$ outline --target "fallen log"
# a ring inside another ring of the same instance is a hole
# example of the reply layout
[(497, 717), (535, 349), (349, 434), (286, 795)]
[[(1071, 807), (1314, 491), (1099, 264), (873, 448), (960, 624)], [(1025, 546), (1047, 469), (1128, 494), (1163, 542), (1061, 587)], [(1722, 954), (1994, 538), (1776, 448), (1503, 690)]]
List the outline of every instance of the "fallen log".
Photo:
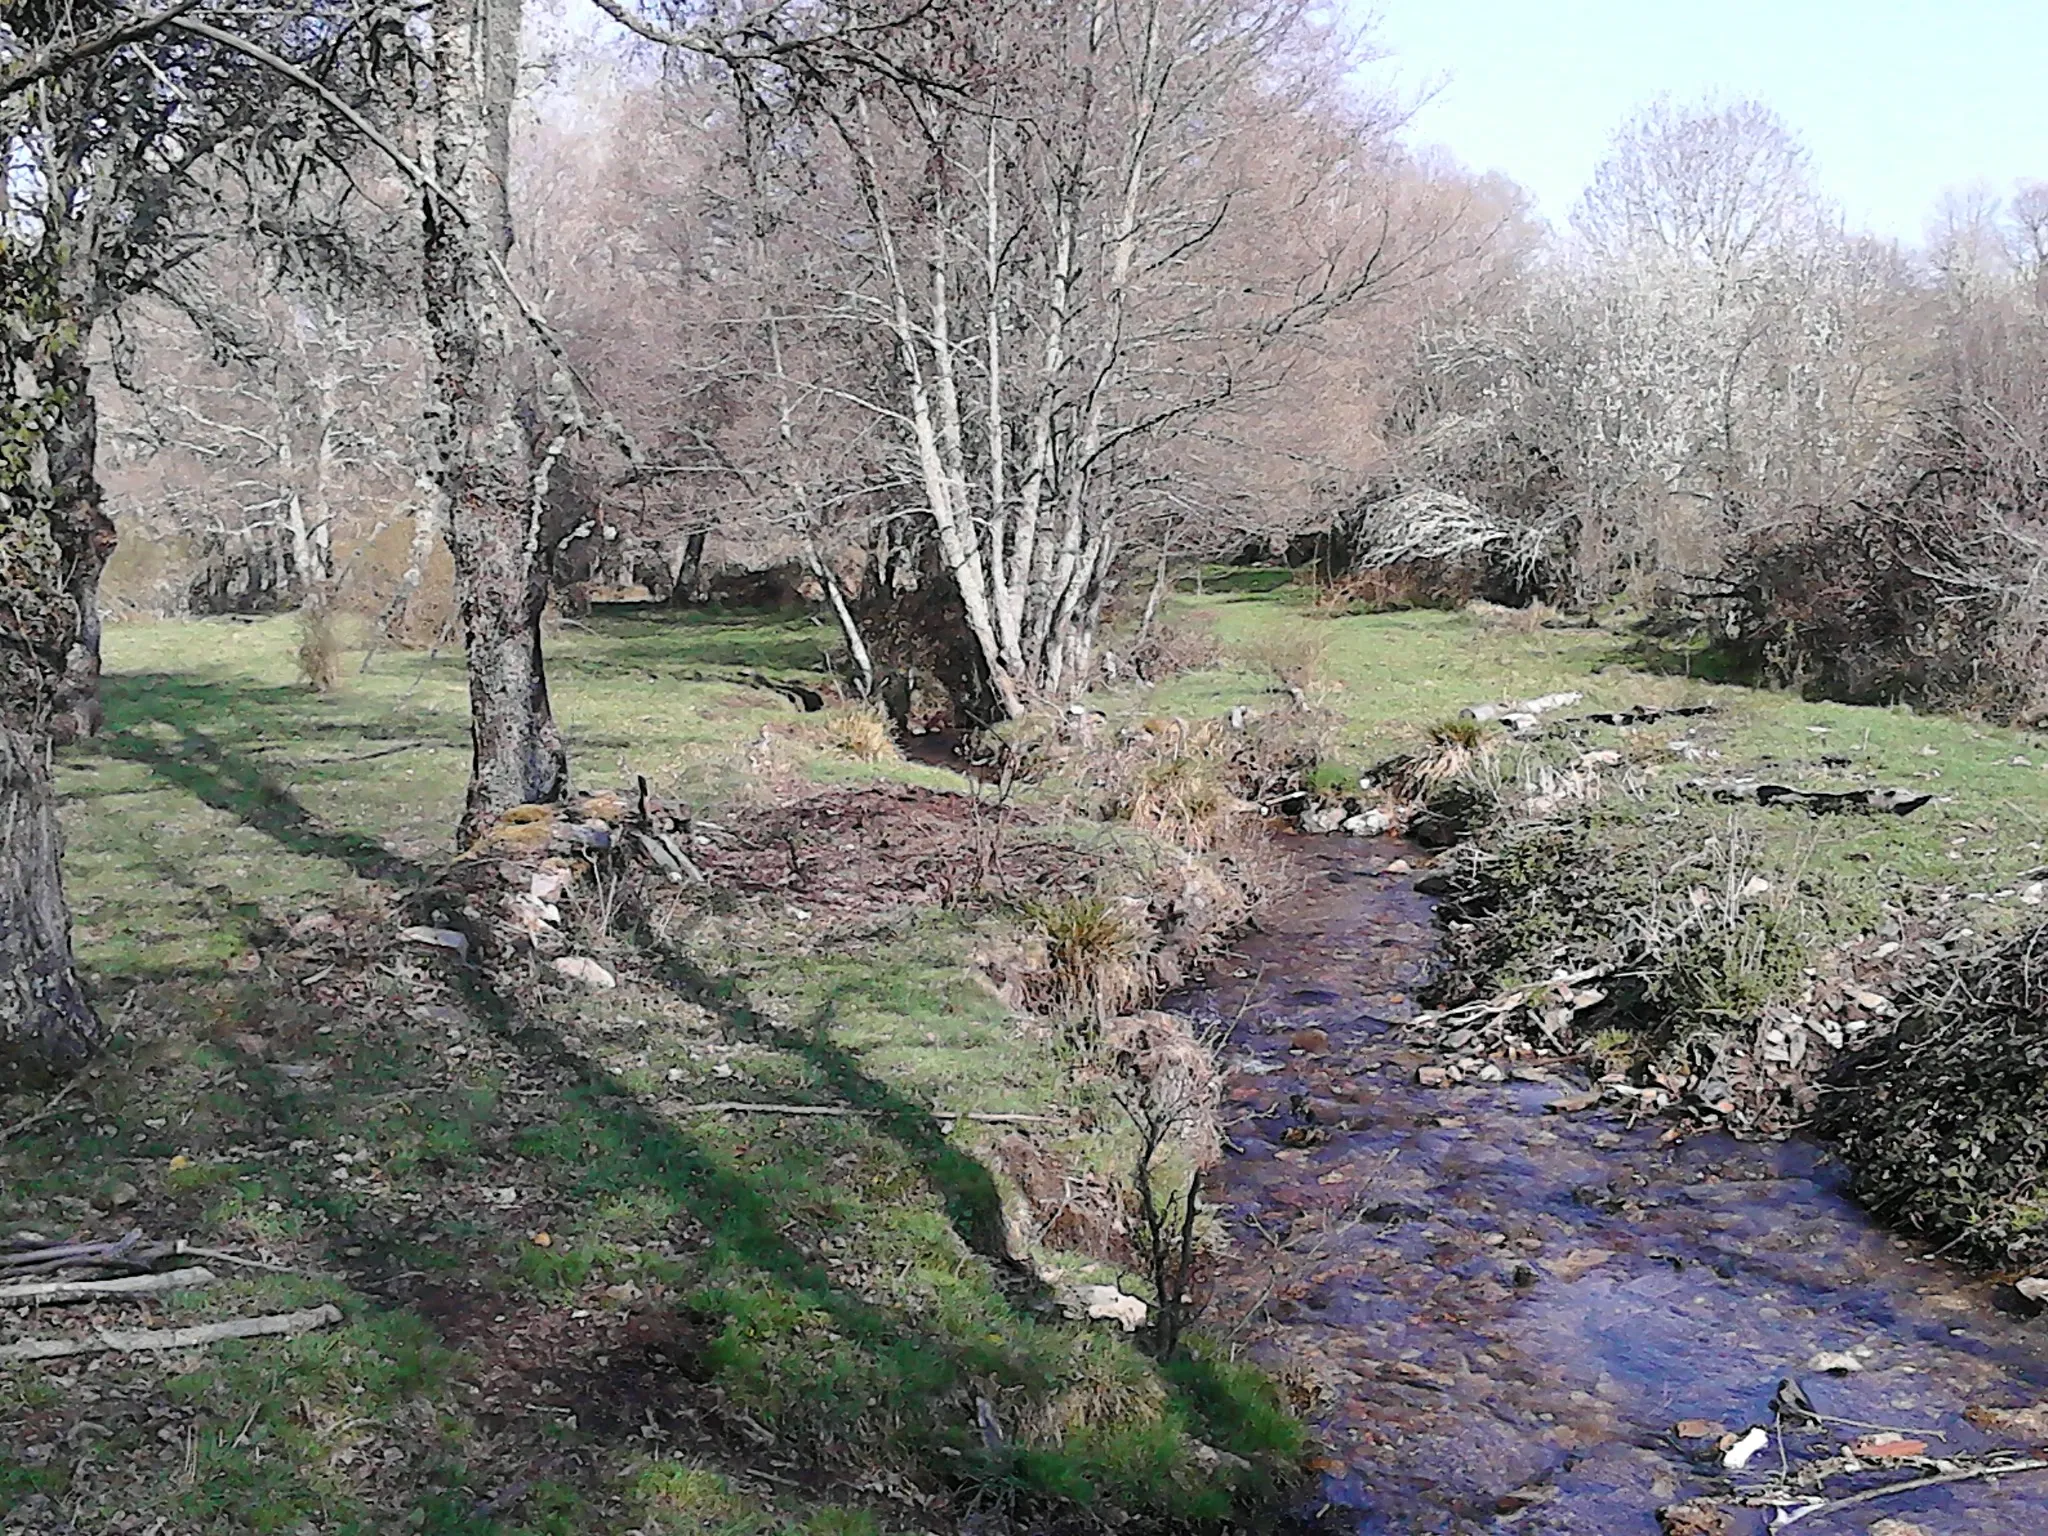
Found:
[(1816, 815), (1852, 812), (1879, 814), (1910, 815), (1933, 800), (1933, 793), (1890, 787), (1842, 791), (1810, 790), (1752, 780), (1692, 781), (1686, 786), (1727, 804), (1751, 799), (1762, 806), (1783, 806), (1805, 809)]
[(1583, 722), (1624, 727), (1651, 724), (1667, 718), (1693, 718), (1715, 713), (1715, 705), (1703, 705), (1664, 707), (1645, 705), (1637, 705), (1620, 710), (1591, 712), (1574, 718)]
[(0, 1347), (0, 1362), (31, 1361), (105, 1352), (157, 1352), (201, 1347), (226, 1340), (257, 1337), (298, 1336), (342, 1321), (342, 1312), (330, 1303), (311, 1310), (238, 1319), (183, 1328), (161, 1329), (99, 1329), (90, 1337), (25, 1341)]
[(101, 1280), (26, 1282), (0, 1287), (0, 1307), (55, 1304), (118, 1299), (207, 1286), (217, 1281), (214, 1272), (200, 1265), (188, 1268)]
[(1521, 722), (1581, 701), (1584, 693), (1572, 691), (1549, 694), (1523, 701), (1503, 704), (1479, 704), (1466, 707), (1460, 712), (1463, 718), (1481, 723), (1500, 721), (1511, 723), (1517, 729), (1528, 729)]
[[(715, 1101), (703, 1103), (669, 1103), (666, 1108), (685, 1114), (736, 1113), (793, 1116), (846, 1117), (879, 1117), (896, 1113), (890, 1110), (864, 1109), (841, 1105), (786, 1104), (737, 1101)], [(960, 1112), (932, 1109), (923, 1111), (938, 1120), (964, 1120), (976, 1123), (997, 1124), (1064, 1124), (1064, 1116), (997, 1112)]]

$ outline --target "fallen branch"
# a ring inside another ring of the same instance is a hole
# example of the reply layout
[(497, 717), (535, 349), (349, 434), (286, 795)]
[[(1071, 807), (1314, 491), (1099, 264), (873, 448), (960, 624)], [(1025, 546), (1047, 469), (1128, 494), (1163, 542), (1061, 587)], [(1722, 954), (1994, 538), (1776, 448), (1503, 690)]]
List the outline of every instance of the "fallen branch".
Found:
[[(896, 1111), (854, 1108), (850, 1106), (787, 1104), (729, 1101), (718, 1101), (706, 1103), (672, 1103), (668, 1107), (682, 1113), (698, 1114), (721, 1113), (744, 1113), (797, 1116), (853, 1117), (878, 1117), (890, 1115)], [(959, 1112), (934, 1109), (926, 1112), (934, 1119), (967, 1121), (992, 1124), (1062, 1124), (1063, 1116), (1014, 1113)]]
[(245, 1257), (221, 1250), (196, 1247), (181, 1239), (171, 1246), (175, 1254), (273, 1273), (332, 1280), (338, 1277), (320, 1271), (280, 1264), (259, 1259)]
[(206, 1286), (215, 1282), (217, 1276), (208, 1268), (196, 1267), (102, 1280), (28, 1282), (0, 1287), (0, 1306), (46, 1305), (130, 1297)]
[[(1773, 1523), (1774, 1529), (1790, 1525), (1816, 1515), (1829, 1514), (1909, 1491), (2020, 1472), (2048, 1469), (2048, 1459), (2031, 1459), (1970, 1467), (1888, 1484), (1834, 1500), (1812, 1504), (1793, 1510), (1780, 1507), (1780, 1513)], [(1752, 1506), (1771, 1503), (1770, 1499), (1751, 1499)]]
[(99, 1267), (146, 1268), (149, 1262), (147, 1251), (139, 1249), (141, 1234), (137, 1228), (118, 1240), (47, 1244), (0, 1255), (0, 1270), (26, 1271), (64, 1267)]
[(220, 1341), (242, 1338), (301, 1335), (342, 1321), (342, 1312), (329, 1303), (308, 1311), (260, 1316), (176, 1329), (97, 1330), (92, 1337), (30, 1341), (0, 1347), (0, 1362), (40, 1360), (104, 1352), (156, 1352), (201, 1347)]

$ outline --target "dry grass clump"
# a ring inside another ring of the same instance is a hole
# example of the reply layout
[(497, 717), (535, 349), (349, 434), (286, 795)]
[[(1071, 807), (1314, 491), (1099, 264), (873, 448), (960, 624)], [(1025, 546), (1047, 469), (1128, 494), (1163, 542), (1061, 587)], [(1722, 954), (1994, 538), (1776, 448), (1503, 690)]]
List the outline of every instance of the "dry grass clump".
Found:
[(1272, 676), (1279, 692), (1287, 694), (1299, 709), (1320, 707), (1339, 686), (1327, 667), (1331, 641), (1326, 634), (1277, 629), (1252, 641), (1242, 653), (1252, 670)]
[(333, 609), (322, 597), (311, 597), (300, 607), (297, 617), (298, 639), (295, 661), (302, 680), (316, 693), (327, 694), (339, 687), (344, 641)]
[(1145, 984), (1141, 934), (1118, 900), (1100, 894), (1088, 894), (1034, 904), (1028, 914), (1045, 935), (1048, 968), (1045, 980), (1046, 1002), (1056, 1011), (1070, 1018), (1091, 1020), (1100, 1025), (1137, 1004)]
[(1464, 611), (1476, 621), (1481, 628), (1493, 633), (1521, 636), (1534, 635), (1558, 616), (1558, 610), (1543, 601), (1533, 601), (1523, 606), (1513, 607), (1482, 600), (1475, 600), (1467, 604)]
[(1156, 684), (1186, 673), (1217, 667), (1222, 662), (1222, 651), (1211, 628), (1179, 617), (1171, 619), (1159, 619), (1146, 637), (1133, 648), (1129, 659), (1138, 676), (1147, 683)]
[(1109, 809), (1112, 817), (1151, 829), (1192, 851), (1206, 851), (1231, 840), (1235, 822), (1244, 805), (1226, 779), (1227, 767), (1212, 752), (1200, 749), (1168, 751), (1161, 755), (1142, 754), (1120, 766), (1124, 769), (1112, 791)]
[(1423, 745), (1383, 766), (1375, 775), (1378, 782), (1397, 798), (1412, 802), (1424, 802), (1445, 785), (1491, 767), (1497, 750), (1496, 738), (1481, 723), (1460, 717), (1443, 720), (1426, 729)]
[(856, 761), (870, 764), (899, 761), (901, 754), (888, 720), (879, 709), (871, 705), (847, 704), (832, 707), (823, 712), (813, 728), (818, 737), (831, 749)]

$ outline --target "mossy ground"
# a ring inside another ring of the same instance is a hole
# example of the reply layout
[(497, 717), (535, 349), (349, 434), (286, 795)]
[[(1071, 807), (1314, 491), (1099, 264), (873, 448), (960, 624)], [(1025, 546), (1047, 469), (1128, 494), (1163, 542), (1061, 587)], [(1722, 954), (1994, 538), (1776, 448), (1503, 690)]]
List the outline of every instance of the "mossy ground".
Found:
[[(661, 940), (587, 933), (625, 983), (600, 996), (537, 985), (513, 999), (481, 995), (441, 962), (393, 943), (402, 900), (446, 854), (467, 764), (460, 659), (388, 652), (323, 696), (295, 680), (291, 620), (118, 627), (107, 636), (107, 730), (60, 764), (79, 955), (120, 1034), (116, 1047), (46, 1119), (0, 1144), (6, 1229), (148, 1233), (284, 1262), (299, 1274), (232, 1269), (230, 1283), (156, 1308), (166, 1321), (337, 1303), (345, 1324), (305, 1338), (0, 1372), (0, 1506), (93, 1530), (552, 1533), (939, 1530), (1014, 1508), (1057, 1523), (1204, 1527), (1269, 1492), (1300, 1449), (1300, 1433), (1259, 1377), (1199, 1354), (1164, 1370), (1125, 1335), (1068, 1319), (1032, 1268), (1007, 1261), (988, 1144), (1003, 1129), (954, 1120), (951, 1111), (1050, 1113), (1047, 1141), (1078, 1167), (1115, 1158), (1115, 1126), (1075, 1072), (1059, 1030), (1027, 1030), (966, 963), (1000, 913), (938, 904), (823, 925), (792, 904), (719, 900)], [(744, 678), (801, 673), (821, 650), (808, 617), (704, 614), (656, 621), (603, 617), (550, 646), (557, 708), (585, 783), (646, 771), (660, 793), (730, 817), (817, 786), (881, 782), (959, 788), (957, 777), (899, 761), (859, 762), (803, 739), (793, 707)], [(825, 1120), (690, 1113), (705, 1099), (824, 1101), (861, 1111)], [(1255, 1459), (1262, 1476), (1217, 1474), (1216, 1449)], [(1121, 831), (1054, 829), (1090, 849)]]

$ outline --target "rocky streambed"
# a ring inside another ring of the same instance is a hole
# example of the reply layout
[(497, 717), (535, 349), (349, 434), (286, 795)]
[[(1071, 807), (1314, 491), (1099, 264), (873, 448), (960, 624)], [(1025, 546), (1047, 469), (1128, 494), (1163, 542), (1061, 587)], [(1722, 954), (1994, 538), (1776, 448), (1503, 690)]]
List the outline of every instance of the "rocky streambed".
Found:
[[(2048, 1440), (2048, 1415), (2019, 1412), (2048, 1399), (2048, 1318), (2032, 1322), (2010, 1288), (1978, 1281), (1878, 1226), (1848, 1198), (1825, 1151), (1805, 1142), (1749, 1143), (1586, 1107), (1569, 1070), (1489, 1068), (1449, 1088), (1423, 1085), (1434, 1059), (1408, 1048), (1400, 1032), (1436, 941), (1430, 905), (1404, 868), (1413, 851), (1383, 840), (1299, 838), (1289, 844), (1300, 886), (1175, 1006), (1228, 1030), (1235, 1069), (1225, 1114), (1231, 1150), (1208, 1187), (1236, 1238), (1207, 1321), (1277, 1372), (1321, 1431), (1320, 1485), (1308, 1515), (1320, 1530), (1381, 1533), (1510, 1531), (1562, 1536), (1708, 1536), (1769, 1530), (1773, 1512), (1740, 1501), (1819, 1461), (1834, 1469), (1811, 1493), (1814, 1506), (1913, 1479), (1980, 1471), (1998, 1447), (2023, 1452)], [(1799, 1516), (1801, 1531), (2035, 1536), (2048, 1530), (2048, 1470), (1939, 1483)], [(1741, 1471), (1724, 1466), (1727, 1445), (1755, 1425), (1771, 1440)], [(1810, 1400), (1820, 1424), (1774, 1410), (1786, 1377)]]

